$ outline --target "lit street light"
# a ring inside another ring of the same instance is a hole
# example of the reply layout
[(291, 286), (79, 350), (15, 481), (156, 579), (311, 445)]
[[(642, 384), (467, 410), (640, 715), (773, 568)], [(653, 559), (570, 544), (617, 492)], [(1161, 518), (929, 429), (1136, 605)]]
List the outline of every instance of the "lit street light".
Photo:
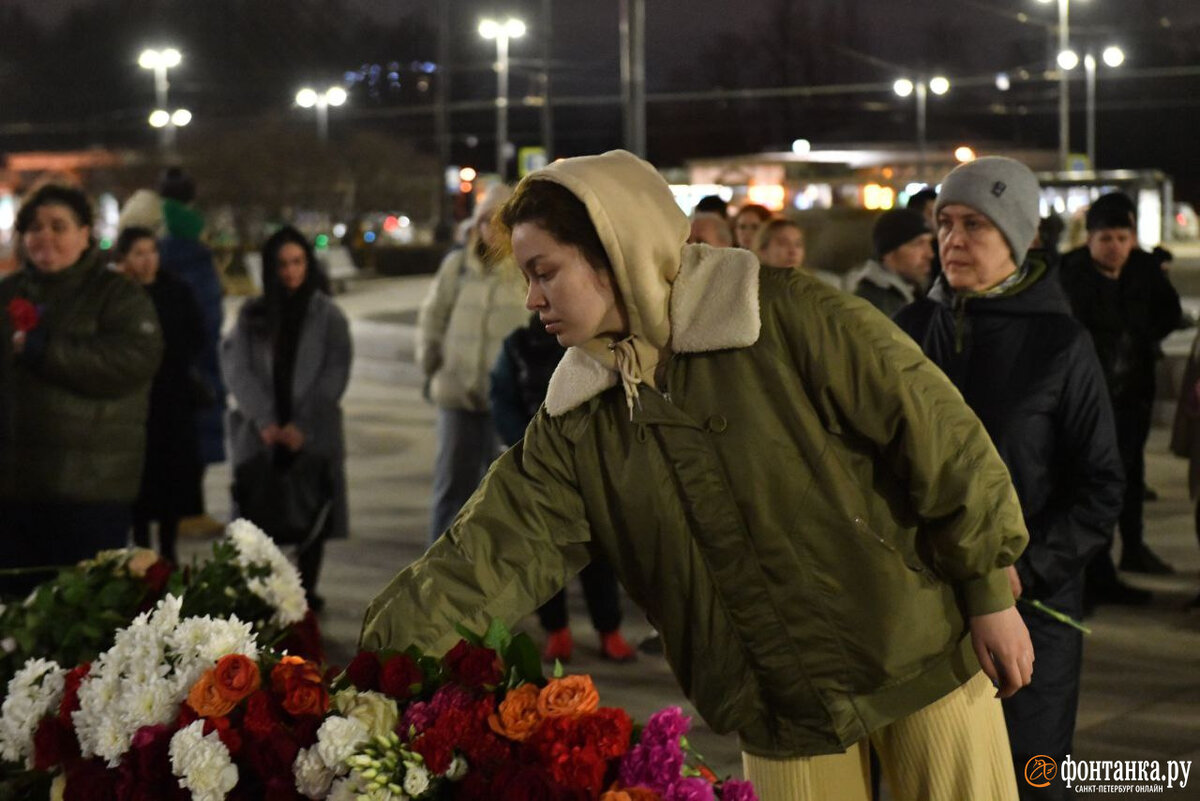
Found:
[(190, 123), (193, 115), (188, 109), (177, 109), (172, 112), (162, 109), (157, 109), (149, 115), (148, 122), (152, 127), (160, 129), (184, 127)]
[[(1082, 60), (1085, 70), (1086, 92), (1086, 151), (1088, 162), (1092, 169), (1096, 168), (1096, 76), (1097, 62), (1090, 45)], [(1125, 56), (1121, 48), (1111, 45), (1102, 50), (1101, 59), (1109, 68), (1116, 68), (1124, 62)], [(1065, 72), (1073, 69), (1079, 65), (1080, 61), (1077, 53), (1068, 49), (1060, 52), (1057, 60), (1060, 67)]]
[(497, 140), (496, 145), (497, 171), (502, 181), (507, 179), (506, 169), (509, 151), (507, 109), (508, 104), (509, 48), (509, 40), (519, 38), (526, 33), (526, 25), (522, 20), (509, 18), (503, 22), (492, 19), (484, 19), (479, 23), (478, 32), (485, 39), (495, 39), (497, 44), (497, 95), (496, 99), (497, 117)]
[[(153, 71), (156, 103), (156, 109), (160, 110), (168, 108), (168, 93), (169, 87), (168, 70), (180, 65), (182, 58), (180, 51), (174, 48), (166, 48), (161, 50), (144, 49), (138, 57), (138, 67)], [(165, 149), (169, 149), (173, 143), (175, 126), (164, 124), (155, 127), (161, 128), (160, 145)]]
[(348, 98), (347, 92), (341, 86), (334, 86), (320, 93), (309, 87), (305, 87), (299, 90), (295, 97), (296, 104), (303, 108), (316, 108), (318, 138), (323, 143), (328, 141), (328, 106), (338, 107), (344, 104)]
[(950, 81), (945, 76), (935, 76), (927, 81), (923, 80), (914, 81), (904, 78), (896, 80), (893, 85), (893, 91), (900, 97), (907, 97), (915, 93), (916, 99), (917, 140), (919, 159), (919, 167), (923, 173), (926, 163), (926, 121), (927, 93), (930, 91), (939, 96), (946, 94), (950, 88)]

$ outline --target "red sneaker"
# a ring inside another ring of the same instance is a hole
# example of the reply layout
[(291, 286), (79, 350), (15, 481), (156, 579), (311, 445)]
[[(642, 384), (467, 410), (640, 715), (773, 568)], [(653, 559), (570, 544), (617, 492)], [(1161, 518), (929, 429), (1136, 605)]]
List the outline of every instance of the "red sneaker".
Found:
[(557, 661), (565, 662), (569, 661), (573, 650), (573, 641), (569, 627), (564, 627), (558, 630), (549, 632), (545, 646), (542, 653), (543, 660), (551, 663)]
[(624, 638), (617, 629), (609, 632), (601, 633), (600, 637), (601, 641), (600, 654), (603, 659), (618, 662), (629, 662), (637, 659), (636, 652)]

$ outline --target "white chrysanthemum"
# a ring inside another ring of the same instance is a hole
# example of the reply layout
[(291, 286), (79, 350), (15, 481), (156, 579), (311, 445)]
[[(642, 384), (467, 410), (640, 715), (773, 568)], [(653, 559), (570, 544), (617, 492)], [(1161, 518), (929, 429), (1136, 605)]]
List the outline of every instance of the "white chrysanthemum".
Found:
[(276, 610), (272, 619), (277, 625), (287, 626), (300, 621), (308, 609), (298, 570), (282, 553), (270, 538), (256, 526), (248, 521), (239, 519), (228, 526), (226, 534), (237, 550), (236, 564), (244, 568), (254, 565), (267, 565), (271, 572), (267, 577), (248, 579), (247, 585), (251, 592), (261, 598)]
[(359, 794), (359, 787), (357, 783), (352, 777), (336, 779), (333, 783), (326, 798), (329, 801), (357, 801)]
[(452, 760), (445, 774), (445, 778), (452, 782), (457, 782), (466, 776), (469, 769), (469, 765), (465, 758), (460, 755), (456, 755)]
[(191, 791), (193, 801), (222, 801), (238, 782), (238, 769), (232, 762), (228, 751), (215, 731), (203, 736), (204, 720), (198, 720), (173, 735), (170, 742), (169, 749), (173, 775), (177, 777), (181, 786)]
[(178, 712), (179, 703), (177, 690), (172, 683), (159, 679), (147, 682), (129, 682), (123, 692), (126, 700), (122, 716), (122, 723), (133, 732), (143, 727), (170, 723)]
[(403, 783), (404, 792), (411, 796), (418, 796), (425, 792), (429, 789), (431, 781), (429, 770), (425, 767), (420, 765), (407, 766)]
[(296, 789), (301, 794), (310, 799), (324, 799), (329, 792), (335, 776), (334, 771), (327, 766), (314, 748), (301, 749), (298, 753), (293, 766), (293, 771)]
[(346, 767), (343, 763), (363, 744), (369, 739), (368, 728), (357, 719), (332, 716), (324, 721), (318, 730), (315, 749), (326, 766), (339, 774), (344, 773)]
[(66, 672), (54, 661), (38, 658), (28, 660), (9, 682), (6, 696), (0, 708), (0, 758), (15, 763), (25, 758), (28, 766), (32, 768), (33, 736), (42, 717), (60, 702), (64, 689)]
[(378, 692), (369, 691), (359, 692), (351, 687), (337, 693), (334, 697), (334, 706), (343, 716), (358, 720), (367, 727), (369, 736), (374, 737), (378, 736), (382, 737), (394, 730), (399, 720), (399, 713), (395, 700)]

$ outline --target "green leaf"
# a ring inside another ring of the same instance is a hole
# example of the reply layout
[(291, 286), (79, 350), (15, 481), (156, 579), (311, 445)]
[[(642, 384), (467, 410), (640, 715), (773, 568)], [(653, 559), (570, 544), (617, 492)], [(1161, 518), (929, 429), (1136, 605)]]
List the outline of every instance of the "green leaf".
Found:
[(537, 646), (529, 636), (522, 633), (513, 637), (503, 656), (504, 663), (510, 666), (519, 683), (532, 683), (540, 686), (545, 684), (541, 661)]
[(499, 655), (503, 656), (512, 640), (513, 636), (505, 624), (500, 619), (493, 619), (484, 635), (483, 642), (484, 646), (493, 650)]
[(561, 679), (565, 674), (565, 670), (561, 661), (556, 659), (554, 665), (552, 676), (556, 679)]
[(465, 627), (462, 623), (455, 623), (455, 629), (462, 639), (473, 645), (482, 646), (483, 642), (481, 637)]

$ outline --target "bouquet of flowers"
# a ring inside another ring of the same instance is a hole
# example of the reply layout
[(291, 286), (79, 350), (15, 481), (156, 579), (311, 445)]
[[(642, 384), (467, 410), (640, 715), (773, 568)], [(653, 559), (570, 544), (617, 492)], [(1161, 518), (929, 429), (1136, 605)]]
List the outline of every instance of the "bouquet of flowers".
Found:
[(624, 710), (602, 707), (590, 677), (557, 675), (545, 680), (533, 641), (494, 624), (482, 639), (469, 634), (441, 660), (413, 652), (361, 652), (340, 676), (323, 675), (315, 661), (262, 649), (246, 623), (183, 617), (180, 599), (170, 596), (117, 635), (114, 645), (93, 663), (67, 671), (48, 660), (31, 660), (12, 680), (0, 720), (0, 756), (49, 777), (66, 798), (161, 799), (319, 799), (385, 801), (408, 799), (601, 799), (605, 801), (749, 801), (756, 797), (748, 783), (720, 780), (687, 753), (687, 719), (676, 709), (659, 712), (639, 733)]
[(0, 687), (4, 687), (27, 660), (36, 656), (71, 666), (90, 660), (112, 645), (115, 633), (142, 612), (152, 609), (168, 592), (183, 599), (182, 614), (186, 616), (235, 617), (250, 624), (262, 643), (285, 642), (291, 651), (322, 659), (315, 619), (309, 613), (297, 571), (264, 533), (243, 520), (230, 524), (224, 538), (215, 542), (210, 560), (178, 570), (148, 549), (123, 549), (102, 552), (92, 559), (59, 571), (57, 577), (40, 585), (26, 600), (0, 606)]

